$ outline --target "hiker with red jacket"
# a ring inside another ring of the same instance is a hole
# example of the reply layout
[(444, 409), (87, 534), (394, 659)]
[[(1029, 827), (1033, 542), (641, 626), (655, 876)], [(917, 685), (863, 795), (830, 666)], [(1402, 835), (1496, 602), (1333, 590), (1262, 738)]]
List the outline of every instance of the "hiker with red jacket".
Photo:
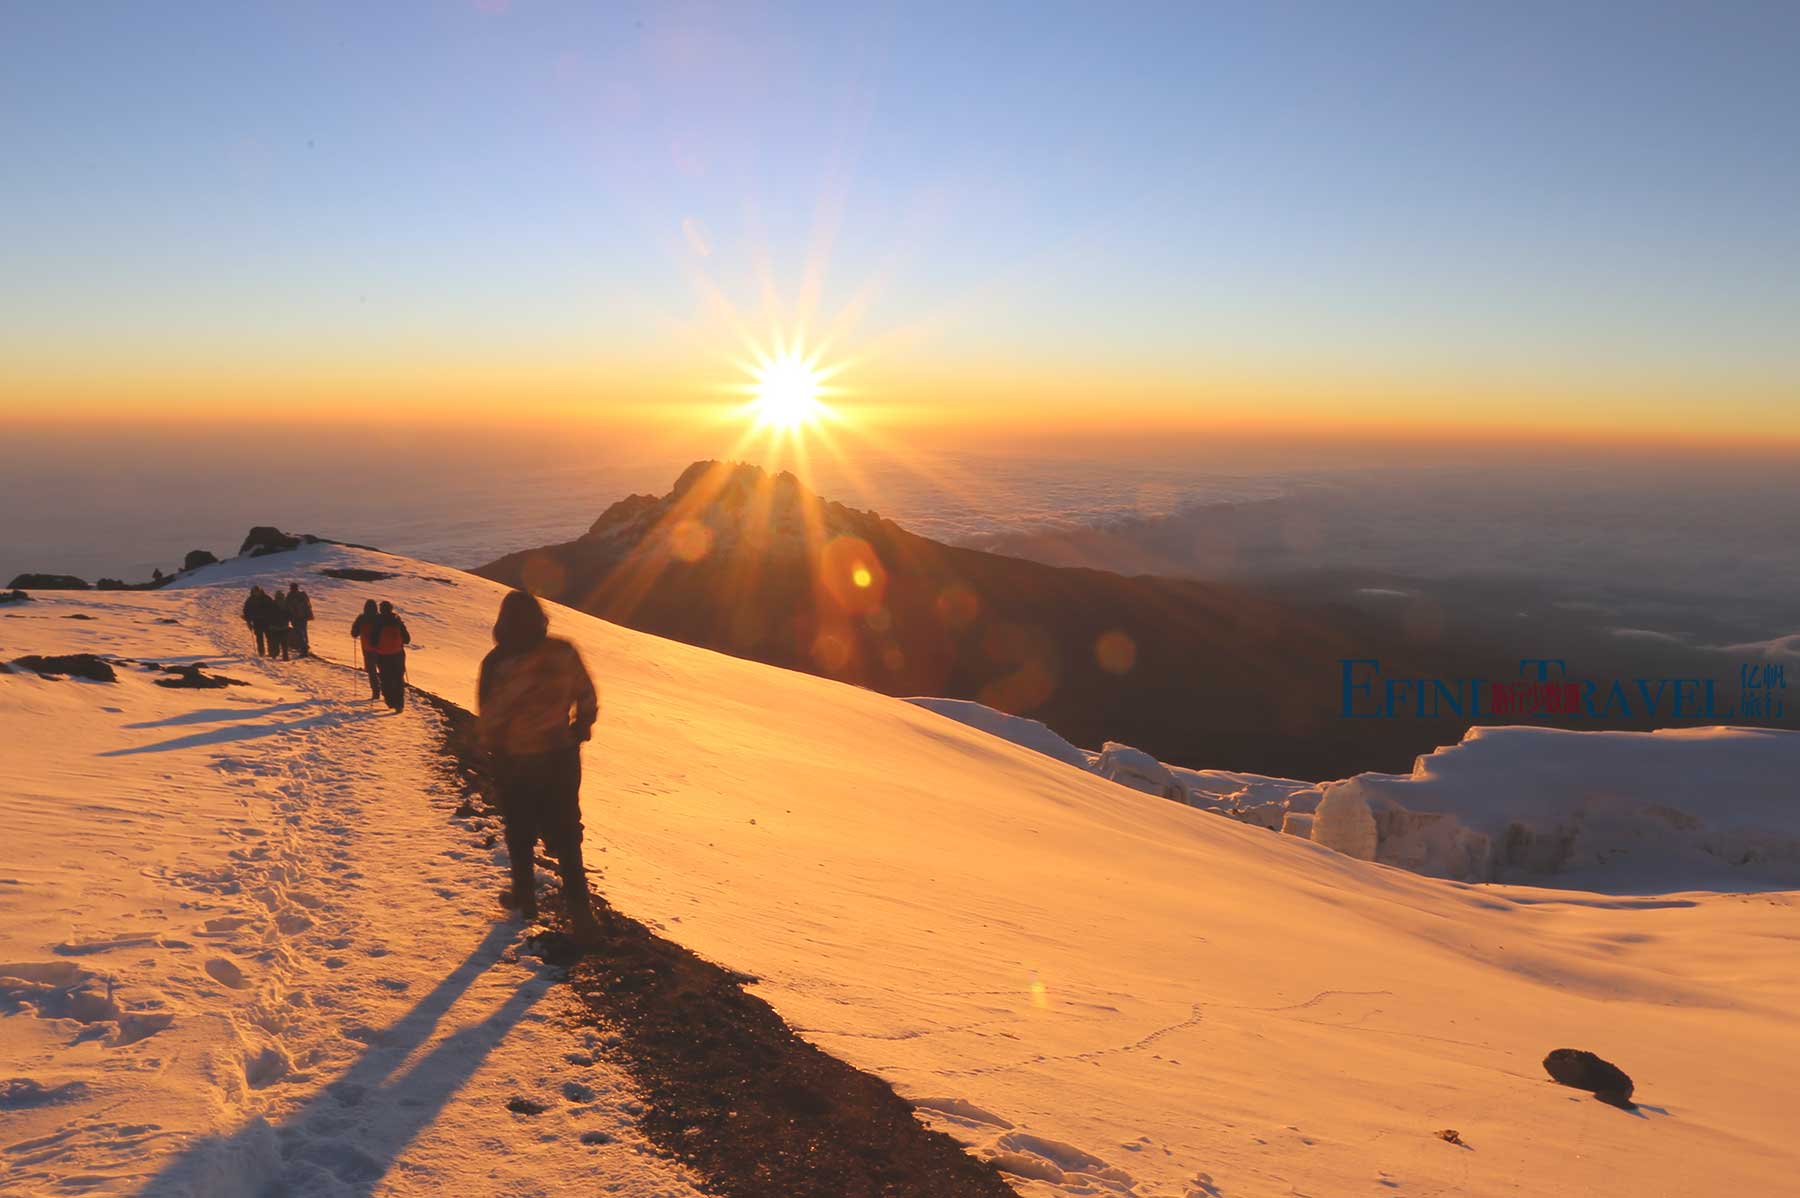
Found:
[(502, 901), (529, 920), (536, 918), (534, 852), (540, 838), (559, 864), (573, 936), (579, 943), (592, 945), (601, 933), (592, 908), (582, 856), (582, 830), (579, 800), (582, 743), (589, 740), (598, 710), (596, 691), (576, 647), (567, 640), (547, 636), (548, 619), (536, 598), (516, 589), (504, 598), (494, 630), (495, 648), (482, 660), (478, 680), (478, 729), (481, 743), (493, 759), (513, 883)]
[(397, 713), (403, 709), (405, 696), (406, 646), (410, 644), (410, 634), (404, 622), (395, 611), (391, 602), (382, 601), (370, 630), (363, 632), (364, 647), (371, 647), (382, 695), (390, 709)]
[(360, 649), (364, 668), (367, 674), (371, 689), (370, 700), (373, 701), (382, 697), (378, 665), (374, 650), (375, 643), (373, 637), (376, 622), (380, 615), (376, 601), (367, 599), (361, 612), (350, 628), (350, 634)]

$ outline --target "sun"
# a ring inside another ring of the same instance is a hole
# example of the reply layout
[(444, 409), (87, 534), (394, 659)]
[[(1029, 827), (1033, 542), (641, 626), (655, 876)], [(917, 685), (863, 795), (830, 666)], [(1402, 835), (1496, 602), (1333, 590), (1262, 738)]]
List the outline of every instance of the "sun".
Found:
[(826, 412), (820, 399), (824, 381), (811, 363), (796, 355), (783, 355), (760, 364), (755, 373), (752, 407), (758, 423), (783, 430), (795, 430), (818, 421)]
[(742, 372), (737, 382), (722, 385), (723, 392), (742, 397), (729, 406), (729, 420), (744, 422), (738, 450), (760, 439), (767, 447), (800, 452), (809, 444), (829, 445), (831, 428), (845, 423), (845, 414), (834, 405), (837, 398), (850, 393), (834, 380), (849, 364), (841, 360), (827, 360), (828, 345), (808, 345), (798, 336), (784, 337), (778, 330), (768, 343), (746, 339), (743, 354), (732, 359)]

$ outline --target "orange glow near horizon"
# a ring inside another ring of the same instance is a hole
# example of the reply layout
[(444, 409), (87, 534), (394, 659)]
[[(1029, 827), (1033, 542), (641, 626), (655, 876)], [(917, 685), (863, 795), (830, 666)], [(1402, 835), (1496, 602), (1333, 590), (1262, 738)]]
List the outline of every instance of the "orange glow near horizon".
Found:
[(478, 355), (431, 354), (407, 361), (355, 359), (216, 363), (206, 368), (106, 366), (35, 370), (27, 358), (0, 367), (0, 404), (12, 429), (138, 425), (175, 431), (219, 421), (256, 425), (260, 412), (286, 427), (399, 424), (448, 430), (619, 428), (714, 457), (746, 427), (789, 460), (839, 434), (856, 440), (858, 452), (902, 453), (926, 443), (1005, 450), (1022, 442), (1090, 439), (1154, 441), (1168, 436), (1322, 444), (1534, 449), (1634, 449), (1791, 455), (1800, 449), (1800, 404), (1778, 402), (1777, 387), (1722, 380), (1703, 397), (1687, 384), (1509, 375), (1406, 377), (1319, 366), (1317, 374), (1245, 365), (982, 358), (835, 356), (828, 347), (772, 337), (762, 347), (742, 335), (737, 353), (705, 352), (732, 334), (696, 328), (680, 355), (641, 349), (634, 354), (489, 360)]

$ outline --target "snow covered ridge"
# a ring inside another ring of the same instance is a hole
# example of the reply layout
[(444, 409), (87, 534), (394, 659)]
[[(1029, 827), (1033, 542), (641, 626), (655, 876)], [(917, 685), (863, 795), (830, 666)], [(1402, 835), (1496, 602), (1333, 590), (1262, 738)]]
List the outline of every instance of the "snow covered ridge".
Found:
[(1097, 754), (1071, 745), (1042, 724), (957, 700), (913, 699), (916, 704), (1132, 788), (1313, 841), (1347, 855), (1438, 877), (1473, 882), (1512, 881), (1634, 889), (1788, 887), (1800, 885), (1800, 731), (1724, 727), (1635, 732), (1574, 731), (1537, 727), (1472, 727), (1460, 743), (1420, 757), (1409, 775), (1369, 774), (1321, 784), (1229, 772), (1166, 766), (1140, 751), (1110, 742)]
[[(1703, 892), (1632, 897), (1424, 878), (1143, 793), (899, 699), (670, 642), (555, 606), (551, 631), (574, 640), (600, 684), (603, 714), (584, 755), (583, 813), (597, 882), (617, 909), (738, 973), (810, 1044), (889, 1082), (927, 1122), (1002, 1170), (1022, 1198), (1274, 1198), (1295, 1193), (1576, 1194), (1605, 1198), (1791, 1193), (1800, 1160), (1791, 1125), (1800, 1085), (1782, 1063), (1800, 1057), (1800, 895)], [(466, 707), (503, 587), (458, 571), (345, 546), (314, 545), (209, 567), (155, 593), (42, 595), (0, 611), (0, 660), (77, 653), (205, 667), (249, 684), (206, 691), (158, 686), (162, 672), (128, 665), (115, 684), (0, 673), (0, 973), (20, 1007), (0, 1024), (0, 1192), (359, 1198), (611, 1193), (642, 1198), (695, 1193), (692, 1179), (645, 1144), (635, 1097), (606, 1040), (565, 1042), (564, 987), (527, 957), (492, 901), (504, 872), (473, 826), (457, 830), (428, 703), (368, 716), (351, 670), (255, 661), (236, 613), (247, 586), (304, 582), (318, 615), (311, 642), (334, 663), (350, 662), (349, 620), (365, 598), (392, 599), (413, 631), (412, 685)], [(1567, 1047), (1593, 1052), (1630, 1074), (1638, 1110), (1621, 1111), (1547, 1079), (1546, 1054)], [(1226, 773), (1171, 771), (1188, 793), (1243, 807), (1314, 788)], [(121, 1014), (171, 1014), (169, 1025), (134, 1040), (104, 1001)], [(1106, 767), (1120, 779), (1151, 767), (1115, 748)], [(185, 1185), (199, 1165), (214, 1165), (208, 1188)]]

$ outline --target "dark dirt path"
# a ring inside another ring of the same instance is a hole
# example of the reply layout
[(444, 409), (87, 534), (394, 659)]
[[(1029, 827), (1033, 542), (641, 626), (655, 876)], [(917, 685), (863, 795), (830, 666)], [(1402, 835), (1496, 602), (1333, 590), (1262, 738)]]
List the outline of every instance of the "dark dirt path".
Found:
[[(546, 957), (567, 964), (568, 979), (597, 1027), (617, 1033), (615, 1051), (642, 1091), (647, 1108), (642, 1127), (651, 1140), (699, 1174), (711, 1192), (730, 1198), (1018, 1198), (996, 1170), (968, 1154), (954, 1138), (926, 1128), (890, 1086), (801, 1040), (769, 1005), (743, 988), (750, 979), (711, 963), (616, 911), (597, 897), (596, 908), (607, 927), (602, 945), (579, 956), (564, 943), (543, 945)], [(486, 797), (493, 792), (468, 711), (418, 691), (414, 693), (444, 715), (447, 762), (469, 794), (466, 816), (495, 814)], [(557, 911), (562, 905), (552, 898), (542, 906)]]

